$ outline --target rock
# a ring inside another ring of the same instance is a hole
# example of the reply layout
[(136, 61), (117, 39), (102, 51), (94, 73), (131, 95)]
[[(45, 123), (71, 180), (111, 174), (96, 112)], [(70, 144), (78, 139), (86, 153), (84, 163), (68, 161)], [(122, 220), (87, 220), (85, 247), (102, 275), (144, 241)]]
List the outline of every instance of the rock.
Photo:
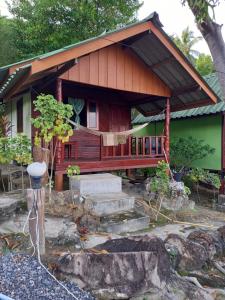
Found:
[(178, 257), (178, 261), (176, 262), (177, 268), (179, 271), (184, 272), (196, 270), (200, 270), (207, 262), (209, 257), (207, 252), (205, 248), (201, 245), (190, 240), (186, 240), (180, 237), (179, 235), (175, 234), (169, 234), (165, 241), (166, 244), (169, 244), (175, 246), (178, 250), (180, 257)]
[(131, 300), (215, 300), (215, 299), (211, 294), (211, 292), (197, 287), (188, 281), (179, 277), (175, 276), (177, 275), (172, 275), (166, 286), (163, 290), (159, 291), (151, 291), (151, 293), (147, 293), (143, 295), (139, 296), (135, 296), (130, 299)]
[(4, 196), (3, 194), (0, 199), (0, 222), (3, 222), (11, 217), (20, 207), (22, 200), (14, 197)]
[(218, 245), (216, 248), (216, 246), (218, 243), (217, 239), (216, 241), (215, 233), (214, 236), (207, 232), (202, 230), (197, 230), (192, 232), (188, 235), (187, 239), (195, 243), (197, 243), (203, 246), (208, 254), (209, 259), (213, 259), (213, 258), (217, 253)]
[(185, 187), (183, 182), (170, 181), (169, 186), (171, 193), (171, 197), (165, 197), (162, 203), (162, 207), (169, 210), (176, 211), (189, 209), (193, 209), (196, 203), (190, 200), (189, 200), (188, 196), (185, 191)]
[(193, 272), (189, 274), (189, 276), (196, 277), (199, 282), (202, 286), (207, 286), (213, 288), (225, 288), (225, 281), (224, 276), (218, 275), (219, 274), (214, 274), (211, 272), (210, 271), (208, 275), (205, 271), (203, 272)]
[(63, 257), (62, 262), (59, 267), (64, 277), (68, 278), (82, 287), (92, 291), (98, 298), (111, 299), (126, 299), (132, 296), (141, 295), (152, 290), (162, 290), (166, 285), (170, 277), (171, 271), (169, 257), (165, 248), (162, 240), (153, 236), (144, 236), (140, 237), (134, 237), (117, 239), (109, 241), (96, 247), (96, 251), (99, 251), (99, 254), (89, 252), (81, 253), (73, 253)]

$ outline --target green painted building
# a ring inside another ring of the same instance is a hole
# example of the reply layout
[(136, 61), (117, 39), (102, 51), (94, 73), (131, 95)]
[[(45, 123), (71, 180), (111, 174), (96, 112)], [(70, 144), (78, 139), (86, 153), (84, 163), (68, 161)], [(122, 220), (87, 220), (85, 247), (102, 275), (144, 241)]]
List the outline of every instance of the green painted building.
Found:
[[(170, 133), (171, 139), (174, 137), (187, 137), (191, 136), (201, 140), (208, 144), (215, 149), (215, 153), (201, 160), (197, 161), (193, 164), (193, 167), (200, 167), (213, 170), (221, 170), (225, 169), (225, 138), (224, 118), (225, 106), (225, 102), (223, 101), (213, 105), (171, 113)], [(146, 117), (140, 114), (132, 121), (135, 126), (144, 123), (149, 122), (149, 125), (137, 133), (139, 136), (158, 135), (163, 135), (164, 123), (164, 114), (154, 116)], [(206, 80), (216, 93), (221, 100), (222, 96), (217, 77), (214, 73), (205, 77)]]

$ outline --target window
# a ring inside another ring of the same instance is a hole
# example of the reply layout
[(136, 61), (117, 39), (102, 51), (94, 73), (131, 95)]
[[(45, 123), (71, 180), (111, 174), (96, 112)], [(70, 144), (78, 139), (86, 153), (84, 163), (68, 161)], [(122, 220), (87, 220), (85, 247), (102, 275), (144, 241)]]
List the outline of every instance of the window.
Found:
[(16, 106), (17, 104), (17, 131), (18, 133), (22, 133), (23, 131), (23, 98), (22, 98), (18, 100)]
[(87, 127), (93, 129), (99, 129), (98, 114), (98, 106), (96, 102), (90, 101), (88, 102), (87, 111)]

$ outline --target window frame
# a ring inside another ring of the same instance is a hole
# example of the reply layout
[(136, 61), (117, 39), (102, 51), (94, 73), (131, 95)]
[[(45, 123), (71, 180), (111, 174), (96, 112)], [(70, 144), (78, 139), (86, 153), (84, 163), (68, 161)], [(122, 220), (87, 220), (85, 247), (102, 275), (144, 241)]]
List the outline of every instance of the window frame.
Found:
[(18, 99), (16, 103), (16, 109), (17, 125), (17, 133), (23, 133), (24, 129), (24, 120), (23, 113), (24, 111), (23, 106), (24, 104), (23, 97), (19, 99)]
[[(87, 128), (95, 130), (99, 130), (99, 106), (97, 101), (93, 100), (87, 100)], [(96, 106), (96, 127), (90, 127), (90, 103), (94, 103)]]

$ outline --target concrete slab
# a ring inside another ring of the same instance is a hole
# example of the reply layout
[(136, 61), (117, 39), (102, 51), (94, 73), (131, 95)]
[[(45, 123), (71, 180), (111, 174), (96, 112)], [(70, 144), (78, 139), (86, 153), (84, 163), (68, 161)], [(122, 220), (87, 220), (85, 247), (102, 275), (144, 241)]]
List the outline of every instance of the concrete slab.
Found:
[(133, 232), (145, 229), (149, 227), (150, 217), (139, 213), (135, 211), (128, 211), (130, 212), (125, 212), (121, 214), (117, 214), (112, 216), (108, 216), (103, 218), (99, 226), (98, 231), (103, 232), (113, 233), (116, 234)]
[(92, 195), (88, 195), (86, 198), (86, 202), (89, 208), (90, 209), (98, 216), (103, 216), (110, 215), (115, 213), (119, 213), (130, 210), (133, 210), (135, 198), (128, 195), (122, 192), (120, 193), (102, 194)]
[[(45, 228), (46, 238), (49, 239), (54, 240), (58, 240), (58, 243), (60, 243), (60, 240), (63, 239), (63, 243), (66, 241), (72, 241), (77, 240), (77, 227), (75, 223), (74, 222), (70, 222), (66, 219), (62, 218), (46, 217), (45, 222)], [(23, 227), (25, 223), (27, 216), (28, 215), (22, 214), (24, 215), (19, 215), (9, 218), (11, 219), (0, 224), (0, 234), (2, 234), (19, 233), (23, 231)], [(28, 232), (28, 225), (24, 231)]]
[(86, 235), (87, 241), (86, 239), (83, 243), (82, 241), (82, 246), (85, 250), (86, 249), (92, 248), (100, 244), (104, 243), (109, 240), (121, 238), (121, 236), (120, 235), (112, 234), (100, 234), (96, 233), (94, 234), (90, 234)]
[(113, 193), (118, 193), (122, 192), (122, 181), (121, 177), (113, 175), (109, 173), (100, 173), (102, 174), (97, 174), (81, 175), (73, 177), (70, 178), (70, 188), (73, 190), (79, 190), (81, 194), (85, 195), (92, 194)]

